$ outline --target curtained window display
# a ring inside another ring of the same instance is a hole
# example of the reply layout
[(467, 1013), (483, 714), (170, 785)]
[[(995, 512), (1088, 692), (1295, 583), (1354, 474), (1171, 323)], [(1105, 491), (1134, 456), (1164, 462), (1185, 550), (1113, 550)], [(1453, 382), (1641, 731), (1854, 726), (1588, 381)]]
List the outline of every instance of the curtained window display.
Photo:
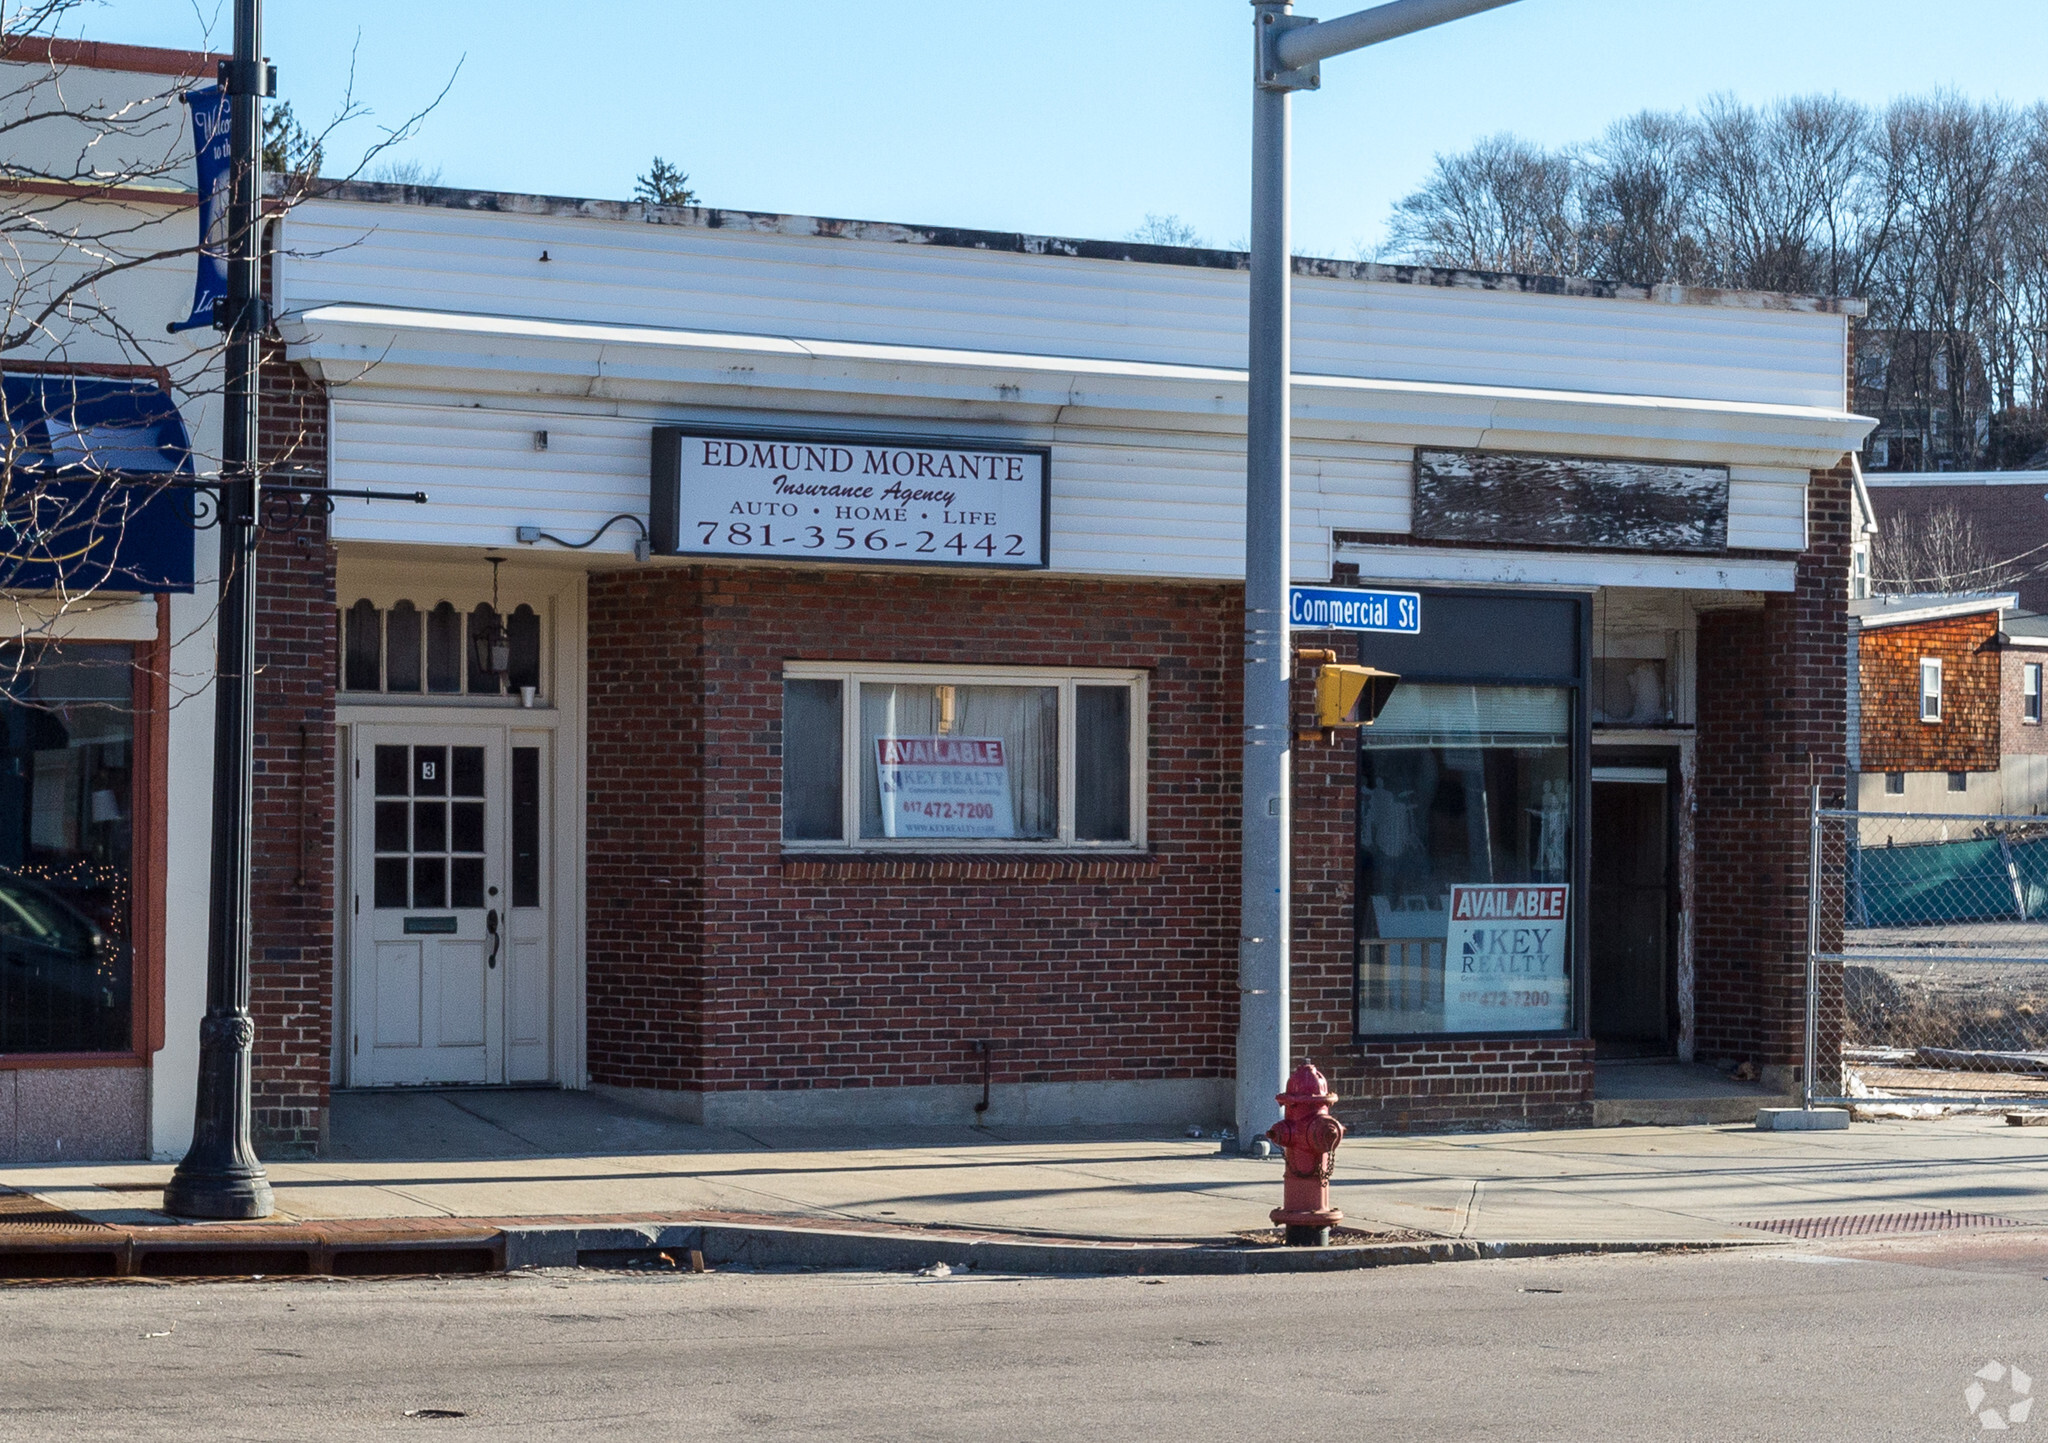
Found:
[(115, 1053), (131, 1049), (135, 734), (133, 649), (128, 646), (70, 644), (0, 653), (0, 729), (4, 729), (4, 752), (0, 752), (0, 1053)]
[(1138, 673), (887, 669), (791, 664), (784, 681), (783, 838), (791, 844), (853, 848), (974, 849), (1057, 846), (1134, 848), (1142, 844), (1143, 677)]

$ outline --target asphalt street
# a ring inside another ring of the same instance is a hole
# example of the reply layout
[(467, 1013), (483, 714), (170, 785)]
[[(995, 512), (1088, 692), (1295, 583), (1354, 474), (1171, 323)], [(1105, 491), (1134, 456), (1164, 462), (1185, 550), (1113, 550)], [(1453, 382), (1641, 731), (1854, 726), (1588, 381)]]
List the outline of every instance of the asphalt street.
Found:
[[(1986, 1432), (1965, 1394), (2006, 1416), (2048, 1373), (2048, 1232), (1721, 1253), (1420, 1266), (1327, 1276), (1137, 1279), (564, 1272), (460, 1280), (114, 1284), (0, 1288), (0, 1436), (9, 1439), (318, 1439), (486, 1436), (544, 1439), (1222, 1439), (1942, 1439)], [(2007, 1432), (2048, 1429), (2023, 1406)]]

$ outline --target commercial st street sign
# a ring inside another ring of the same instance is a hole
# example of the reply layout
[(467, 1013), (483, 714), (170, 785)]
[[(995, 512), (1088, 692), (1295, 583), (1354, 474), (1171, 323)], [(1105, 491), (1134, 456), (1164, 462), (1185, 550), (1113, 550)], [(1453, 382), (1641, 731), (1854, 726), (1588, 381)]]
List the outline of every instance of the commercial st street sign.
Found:
[(1335, 630), (1419, 634), (1421, 630), (1421, 605), (1418, 593), (1362, 589), (1361, 588), (1290, 587), (1289, 627), (1298, 630)]

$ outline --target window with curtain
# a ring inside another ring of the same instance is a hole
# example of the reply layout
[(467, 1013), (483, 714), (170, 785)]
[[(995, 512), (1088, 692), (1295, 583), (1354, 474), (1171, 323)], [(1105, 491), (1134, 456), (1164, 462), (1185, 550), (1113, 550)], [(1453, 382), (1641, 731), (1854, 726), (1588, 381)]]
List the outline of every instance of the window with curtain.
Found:
[(1143, 677), (1138, 673), (1025, 671), (903, 671), (805, 664), (791, 667), (784, 681), (782, 831), (787, 843), (864, 848), (1136, 847), (1142, 844)]

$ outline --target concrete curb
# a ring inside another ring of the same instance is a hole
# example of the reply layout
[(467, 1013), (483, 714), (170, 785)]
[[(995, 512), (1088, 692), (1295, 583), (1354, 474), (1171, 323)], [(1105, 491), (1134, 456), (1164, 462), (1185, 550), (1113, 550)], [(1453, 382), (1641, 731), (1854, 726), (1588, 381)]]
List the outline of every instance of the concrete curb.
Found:
[(1103, 1275), (1231, 1275), (1330, 1272), (1412, 1264), (1514, 1258), (1704, 1250), (1754, 1246), (1776, 1240), (1578, 1240), (1494, 1241), (1453, 1239), (1296, 1249), (1197, 1243), (1102, 1243), (905, 1234), (731, 1224), (647, 1224), (609, 1225), (508, 1225), (503, 1228), (505, 1270), (548, 1267), (659, 1265), (663, 1251), (679, 1262), (691, 1251), (700, 1252), (709, 1266), (910, 1272), (936, 1264), (991, 1273)]

